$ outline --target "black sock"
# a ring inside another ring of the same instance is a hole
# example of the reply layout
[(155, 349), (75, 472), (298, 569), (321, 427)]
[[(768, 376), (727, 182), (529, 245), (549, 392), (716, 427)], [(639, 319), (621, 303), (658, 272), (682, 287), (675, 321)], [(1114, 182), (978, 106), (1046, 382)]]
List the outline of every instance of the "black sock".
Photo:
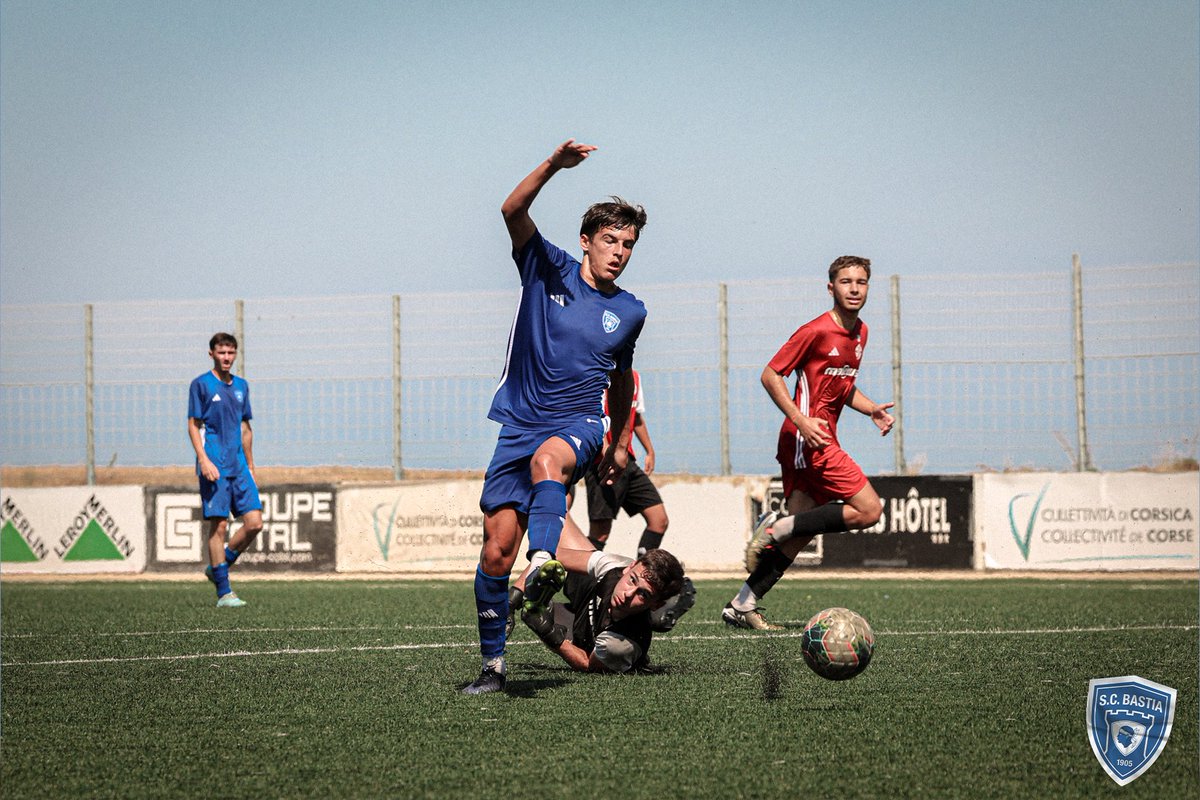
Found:
[(606, 540), (603, 540), (589, 536), (588, 539), (592, 544), (597, 551), (604, 551), (606, 544)]
[(661, 532), (656, 532), (646, 528), (641, 536), (638, 546), (638, 556), (644, 555), (647, 551), (660, 548), (665, 534)]
[(791, 529), (785, 533), (780, 529), (784, 526), (777, 525), (773, 537), (778, 544), (793, 538), (804, 537), (810, 537), (825, 533), (843, 532), (849, 530), (844, 517), (843, 504), (837, 503), (829, 503), (804, 512), (793, 515)]
[(761, 599), (782, 577), (792, 562), (777, 546), (769, 545), (763, 549), (755, 569), (748, 578), (746, 582), (756, 597)]

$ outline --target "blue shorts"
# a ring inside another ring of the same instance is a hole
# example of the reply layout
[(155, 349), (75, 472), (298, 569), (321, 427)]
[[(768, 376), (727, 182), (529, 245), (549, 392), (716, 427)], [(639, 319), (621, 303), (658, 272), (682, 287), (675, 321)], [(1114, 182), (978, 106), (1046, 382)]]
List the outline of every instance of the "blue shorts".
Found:
[(250, 511), (261, 510), (262, 506), (257, 486), (248, 468), (237, 475), (219, 478), (216, 482), (212, 482), (200, 475), (199, 480), (203, 517), (207, 519), (212, 518), (226, 519), (231, 513), (237, 518)]
[(530, 460), (539, 447), (551, 437), (557, 437), (567, 442), (575, 452), (575, 472), (567, 485), (573, 485), (583, 474), (601, 450), (608, 427), (608, 417), (583, 417), (574, 422), (533, 430), (504, 425), (501, 430), (493, 457), (487, 469), (480, 504), (481, 511), (488, 513), (504, 506), (513, 506), (520, 514), (528, 513), (532, 492)]

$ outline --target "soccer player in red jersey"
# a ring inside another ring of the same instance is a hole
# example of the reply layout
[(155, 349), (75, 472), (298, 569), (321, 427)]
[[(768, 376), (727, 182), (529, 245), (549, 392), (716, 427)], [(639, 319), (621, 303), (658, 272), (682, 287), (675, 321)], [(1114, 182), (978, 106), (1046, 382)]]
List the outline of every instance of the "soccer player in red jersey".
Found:
[[(803, 547), (817, 535), (870, 527), (879, 520), (882, 502), (858, 464), (839, 446), (836, 424), (845, 405), (870, 417), (884, 436), (890, 431), (895, 420), (888, 412), (894, 403), (877, 404), (856, 388), (855, 382), (869, 330), (858, 316), (867, 298), (871, 271), (869, 259), (843, 255), (830, 264), (828, 290), (834, 302), (831, 310), (798, 328), (763, 370), (761, 383), (785, 417), (780, 431), (777, 454), (781, 467), (787, 516), (767, 515), (760, 520), (747, 550), (746, 565), (751, 574), (735, 598), (723, 608), (722, 619), (731, 626), (761, 630), (779, 628), (766, 621), (757, 603), (775, 585)], [(785, 379), (793, 372), (798, 373), (795, 393), (789, 394)]]

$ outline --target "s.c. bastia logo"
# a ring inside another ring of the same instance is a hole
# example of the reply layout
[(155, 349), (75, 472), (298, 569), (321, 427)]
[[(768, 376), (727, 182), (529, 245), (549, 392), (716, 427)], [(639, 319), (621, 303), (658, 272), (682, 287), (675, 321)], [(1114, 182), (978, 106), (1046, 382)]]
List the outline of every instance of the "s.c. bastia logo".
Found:
[(618, 316), (609, 310), (605, 310), (602, 317), (602, 324), (605, 332), (610, 334), (616, 331), (620, 324), (620, 320)]
[(1087, 728), (1091, 748), (1109, 776), (1121, 786), (1128, 784), (1147, 770), (1162, 753), (1171, 732), (1175, 710), (1176, 690), (1140, 677), (1130, 675), (1090, 680), (1087, 706)]

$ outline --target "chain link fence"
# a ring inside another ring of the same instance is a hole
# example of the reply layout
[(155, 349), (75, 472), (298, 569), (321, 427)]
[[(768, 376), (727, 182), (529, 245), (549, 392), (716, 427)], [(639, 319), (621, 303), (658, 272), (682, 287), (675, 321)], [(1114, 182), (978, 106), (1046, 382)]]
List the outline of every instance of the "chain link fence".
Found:
[[(428, 470), (481, 470), (489, 460), (498, 427), (485, 417), (502, 364), (517, 297), (514, 292), (355, 296), (0, 307), (0, 463), (6, 466), (77, 465), (166, 466), (192, 463), (186, 428), (187, 386), (208, 367), (207, 340), (218, 329), (237, 333), (241, 344), (237, 371), (251, 381), (257, 464), (277, 466), (365, 466)], [(869, 419), (846, 411), (838, 436), (870, 475), (909, 472), (944, 474), (1003, 469), (1118, 470), (1196, 458), (1200, 419), (1200, 265), (1192, 263), (989, 276), (875, 276), (864, 318), (871, 332), (856, 386), (875, 401), (897, 400), (900, 419), (893, 437), (881, 440)], [(662, 472), (767, 474), (775, 472), (774, 451), (780, 416), (758, 381), (764, 365), (797, 326), (828, 309), (829, 301), (820, 272), (788, 280), (630, 286), (651, 312), (635, 357), (648, 402), (647, 420)]]

